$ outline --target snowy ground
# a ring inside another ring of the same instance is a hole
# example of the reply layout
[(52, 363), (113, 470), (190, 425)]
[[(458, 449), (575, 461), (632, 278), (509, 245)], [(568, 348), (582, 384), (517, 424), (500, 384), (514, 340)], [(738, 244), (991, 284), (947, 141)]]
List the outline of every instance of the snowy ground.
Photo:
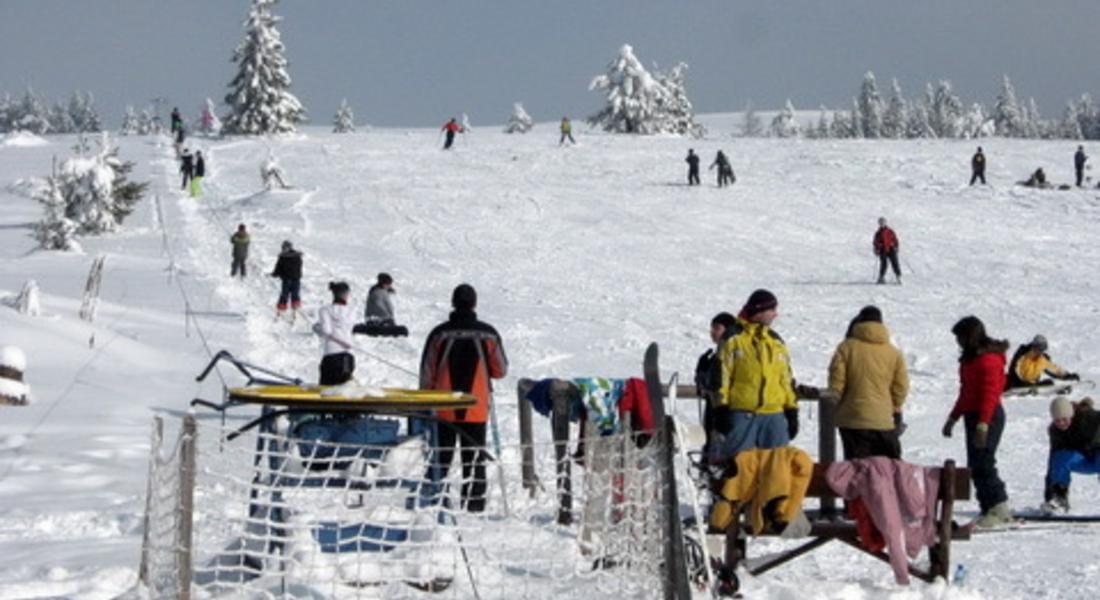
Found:
[[(0, 294), (15, 294), (30, 277), (43, 289), (43, 317), (26, 317), (0, 306), (0, 342), (25, 348), (36, 405), (0, 409), (0, 556), (0, 597), (112, 597), (136, 580), (150, 417), (155, 412), (178, 415), (195, 395), (218, 399), (218, 387), (193, 383), (209, 353), (221, 348), (312, 379), (318, 351), (315, 340), (271, 327), (276, 285), (266, 277), (282, 239), (292, 239), (305, 253), (304, 301), (309, 313), (327, 299), (327, 280), (347, 279), (359, 304), (378, 270), (395, 275), (398, 315), (413, 332), (409, 340), (364, 342), (365, 349), (394, 366), (361, 354), (358, 378), (368, 382), (411, 386), (423, 335), (447, 314), (450, 289), (463, 280), (479, 288), (481, 316), (501, 330), (513, 369), (499, 396), (506, 435), (515, 435), (514, 381), (520, 376), (638, 375), (641, 353), (649, 340), (661, 343), (663, 368), (690, 375), (713, 313), (736, 310), (753, 289), (766, 286), (780, 297), (779, 329), (792, 350), (797, 378), (822, 385), (829, 359), (850, 318), (866, 303), (876, 303), (909, 362), (912, 381), (904, 455), (913, 462), (931, 464), (963, 455), (962, 441), (939, 438), (939, 428), (957, 389), (952, 323), (966, 314), (980, 315), (993, 335), (1019, 343), (1040, 332), (1047, 336), (1056, 362), (1098, 380), (1098, 247), (1088, 237), (1100, 223), (1100, 199), (1095, 191), (1035, 191), (1011, 185), (1041, 165), (1055, 183), (1072, 181), (1072, 142), (984, 140), (992, 186), (968, 188), (970, 142), (733, 140), (727, 118), (715, 117), (708, 141), (579, 135), (577, 147), (558, 148), (556, 128), (542, 123), (526, 136), (507, 136), (487, 127), (459, 139), (455, 152), (441, 153), (434, 130), (382, 130), (338, 136), (314, 128), (289, 139), (199, 141), (209, 164), (205, 197), (195, 201), (178, 194), (170, 145), (150, 138), (122, 139), (122, 156), (138, 161), (137, 178), (153, 180), (152, 193), (117, 235), (86, 241), (84, 256), (34, 252), (29, 228), (40, 209), (7, 187), (18, 178), (48, 174), (51, 155), (67, 156), (72, 139), (0, 144)], [(966, 588), (894, 587), (889, 568), (840, 545), (829, 546), (748, 584), (750, 598), (1088, 598), (1100, 583), (1100, 526), (987, 534), (954, 546), (954, 559), (969, 569)], [(1021, 509), (1041, 502), (1047, 407), (1041, 399), (1006, 400), (1008, 423), (999, 458), (1013, 504)], [(887, 216), (901, 238), (905, 286), (876, 286), (870, 242), (878, 216)], [(707, 165), (719, 147), (730, 155), (739, 181), (730, 189), (684, 186), (686, 148), (695, 147)], [(101, 305), (92, 325), (76, 317), (87, 269), (96, 253), (107, 254)], [(229, 280), (228, 236), (239, 221), (253, 231), (252, 273), (245, 283)], [(257, 169), (270, 149), (276, 153), (295, 189), (261, 193)], [(1077, 513), (1100, 513), (1100, 485), (1081, 477), (1071, 496)], [(807, 408), (798, 445), (816, 452), (814, 409)]]

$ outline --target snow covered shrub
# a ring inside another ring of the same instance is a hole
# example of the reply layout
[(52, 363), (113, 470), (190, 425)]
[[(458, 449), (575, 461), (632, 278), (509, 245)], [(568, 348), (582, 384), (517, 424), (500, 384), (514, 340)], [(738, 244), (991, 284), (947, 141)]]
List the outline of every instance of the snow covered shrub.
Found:
[(506, 124), (504, 130), (505, 133), (526, 133), (533, 128), (533, 119), (525, 110), (521, 102), (516, 102), (513, 106), (513, 111)]
[(24, 381), (24, 376), (27, 366), (26, 354), (17, 346), (2, 346), (0, 350), (0, 405), (25, 405), (31, 403), (30, 388)]
[(586, 120), (591, 126), (598, 126), (607, 132), (648, 134), (665, 133), (702, 135), (702, 128), (693, 122), (692, 108), (683, 87), (683, 75), (686, 65), (681, 63), (667, 74), (650, 74), (635, 56), (630, 44), (624, 44), (620, 49), (618, 56), (609, 63), (607, 73), (594, 77), (588, 89), (601, 91), (605, 95), (606, 103), (603, 109)]
[(794, 108), (792, 102), (788, 99), (784, 107), (773, 119), (771, 126), (771, 132), (773, 136), (782, 138), (797, 137), (800, 132), (800, 128), (794, 114)]
[(246, 31), (245, 37), (235, 50), (232, 61), (238, 64), (238, 73), (230, 83), (231, 91), (224, 99), (231, 113), (225, 118), (224, 127), (226, 133), (256, 135), (293, 132), (304, 117), (304, 109), (299, 101), (290, 91), (291, 79), (287, 72), (287, 62), (281, 37), (276, 25), (281, 19), (270, 12), (278, 0), (253, 0), (249, 15), (244, 24)]
[(119, 134), (124, 136), (141, 134), (141, 125), (138, 117), (133, 107), (128, 105), (125, 110), (119, 132)]
[(354, 120), (354, 114), (345, 97), (333, 118), (334, 133), (352, 133), (355, 131)]
[(25, 93), (20, 103), (12, 109), (10, 126), (13, 131), (27, 131), (39, 135), (45, 134), (50, 131), (49, 113), (44, 102), (29, 88)]
[(220, 135), (222, 128), (222, 121), (216, 116), (215, 105), (211, 99), (207, 98), (200, 115), (199, 128), (199, 132), (207, 136), (215, 136)]

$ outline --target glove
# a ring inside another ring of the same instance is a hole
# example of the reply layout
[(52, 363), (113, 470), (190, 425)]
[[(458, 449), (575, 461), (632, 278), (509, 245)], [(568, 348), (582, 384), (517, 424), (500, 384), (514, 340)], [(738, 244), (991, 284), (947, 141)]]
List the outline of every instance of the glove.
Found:
[(797, 407), (792, 409), (787, 409), (784, 411), (784, 415), (787, 421), (787, 428), (790, 440), (794, 440), (796, 438), (799, 431), (798, 411)]
[(958, 419), (949, 417), (944, 424), (941, 432), (944, 438), (952, 438), (952, 431)]
[(840, 393), (835, 390), (826, 388), (827, 389), (821, 390), (819, 398), (820, 400), (825, 402), (836, 403), (840, 401)]
[(902, 413), (898, 412), (893, 413), (894, 431), (895, 436), (899, 438), (904, 434), (907, 429), (907, 426), (903, 419)]
[(988, 442), (988, 433), (989, 427), (987, 423), (979, 423), (975, 429), (975, 433), (973, 442), (975, 447), (981, 449), (986, 449)]
[(797, 384), (795, 387), (795, 393), (798, 398), (812, 399), (816, 399), (820, 398), (822, 391), (821, 389), (816, 387), (802, 384)]
[(1071, 381), (1080, 381), (1080, 376), (1076, 373), (1066, 373), (1063, 377), (1064, 380)]

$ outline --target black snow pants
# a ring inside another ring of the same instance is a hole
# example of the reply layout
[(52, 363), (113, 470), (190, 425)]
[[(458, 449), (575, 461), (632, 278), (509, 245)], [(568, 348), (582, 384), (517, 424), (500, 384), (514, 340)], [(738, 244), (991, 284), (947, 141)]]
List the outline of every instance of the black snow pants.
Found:
[(994, 506), (1008, 500), (1004, 482), (999, 476), (996, 464), (996, 452), (1005, 424), (1005, 414), (1002, 406), (997, 406), (989, 427), (986, 448), (976, 448), (974, 442), (978, 420), (978, 414), (973, 412), (964, 414), (966, 439), (967, 465), (970, 470), (981, 512), (984, 513)]
[(486, 455), (484, 451), (487, 431), (485, 423), (441, 423), (437, 424), (438, 434), (438, 448), (435, 454), (435, 466), (440, 480), (445, 479), (454, 456), (456, 444), (461, 448), (460, 456), (463, 482), (461, 488), (461, 506), (468, 512), (483, 512), (485, 508), (487, 487), (486, 474)]

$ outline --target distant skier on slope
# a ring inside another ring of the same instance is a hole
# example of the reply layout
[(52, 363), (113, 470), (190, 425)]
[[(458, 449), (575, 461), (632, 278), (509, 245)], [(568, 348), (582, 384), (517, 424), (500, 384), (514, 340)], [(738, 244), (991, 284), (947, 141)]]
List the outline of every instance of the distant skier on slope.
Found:
[(180, 157), (180, 166), (179, 170), (182, 176), (181, 190), (187, 190), (190, 182), (194, 174), (194, 164), (193, 157), (188, 148), (184, 148)]
[(986, 159), (981, 147), (978, 147), (976, 152), (972, 157), (971, 163), (972, 171), (972, 176), (970, 182), (970, 186), (974, 185), (976, 181), (980, 179), (982, 184), (986, 184), (985, 172), (986, 166)]
[(239, 275), (243, 279), (247, 273), (246, 265), (249, 251), (250, 241), (250, 236), (246, 229), (245, 223), (240, 223), (237, 230), (230, 238), (232, 246), (232, 254), (231, 277)]
[(699, 169), (700, 159), (698, 155), (694, 153), (694, 149), (689, 149), (688, 154), (685, 160), (689, 166), (688, 173), (688, 185), (699, 185), (700, 183)]
[(277, 182), (282, 189), (287, 189), (289, 186), (285, 183), (284, 174), (277, 160), (273, 154), (269, 153), (265, 161), (260, 168), (261, 176), (265, 189), (270, 190), (273, 188), (273, 182)]
[(300, 285), (302, 274), (302, 254), (294, 248), (289, 240), (283, 242), (276, 264), (270, 276), (279, 278), (281, 282), (281, 287), (277, 305), (277, 318), (284, 314), (289, 304), (292, 310), (290, 321), (294, 321), (301, 304), (300, 297)]
[(720, 188), (733, 183), (736, 181), (732, 167), (723, 151), (719, 150), (714, 161), (710, 166), (708, 170), (712, 170), (716, 167), (718, 168), (717, 175), (717, 186)]
[(1100, 474), (1100, 412), (1096, 411), (1091, 398), (1085, 398), (1074, 404), (1062, 396), (1051, 401), (1050, 410), (1052, 422), (1047, 430), (1050, 444), (1042, 510), (1047, 513), (1066, 513), (1070, 507), (1068, 496), (1072, 473), (1092, 475)]
[(201, 183), (205, 173), (205, 161), (201, 151), (196, 151), (194, 161), (193, 176), (191, 181), (190, 192), (191, 197), (198, 197), (201, 193)]
[(1087, 157), (1083, 149), (1083, 146), (1079, 145), (1074, 156), (1074, 162), (1076, 185), (1078, 187), (1082, 187), (1084, 178), (1084, 173)]
[(178, 107), (174, 107), (170, 116), (170, 130), (174, 137), (183, 127), (183, 121)]
[(571, 121), (567, 116), (563, 116), (560, 123), (560, 128), (561, 138), (560, 136), (559, 146), (563, 145), (567, 138), (572, 145), (576, 143), (571, 133)]
[(443, 148), (445, 150), (452, 148), (456, 133), (464, 133), (464, 128), (459, 124), (455, 118), (451, 118), (447, 123), (445, 123), (441, 129), (445, 134), (445, 142)]
[(1071, 381), (1079, 381), (1079, 374), (1066, 371), (1052, 361), (1047, 351), (1048, 347), (1047, 339), (1042, 335), (1037, 335), (1027, 344), (1021, 345), (1014, 354), (1009, 364), (1006, 385), (1006, 389), (1021, 387), (1042, 386), (1051, 386), (1054, 382), (1049, 378)]
[(886, 272), (888, 260), (893, 271), (897, 283), (901, 283), (900, 279), (901, 275), (898, 254), (900, 245), (896, 233), (888, 226), (885, 217), (880, 217), (878, 221), (879, 227), (873, 237), (873, 248), (875, 255), (879, 258), (880, 266), (877, 284), (885, 284), (884, 276)]

